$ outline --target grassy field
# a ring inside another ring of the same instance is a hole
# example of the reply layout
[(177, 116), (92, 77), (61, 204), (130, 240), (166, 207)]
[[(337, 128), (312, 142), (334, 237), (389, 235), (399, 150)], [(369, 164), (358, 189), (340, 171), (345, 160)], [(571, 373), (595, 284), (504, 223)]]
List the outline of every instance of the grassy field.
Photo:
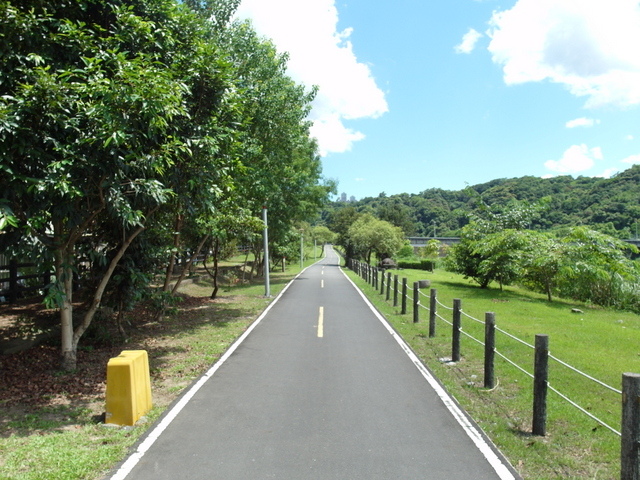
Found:
[[(531, 436), (532, 408), (532, 379), (501, 358), (496, 358), (497, 386), (490, 391), (483, 387), (483, 346), (463, 334), (461, 342), (462, 361), (453, 364), (444, 360), (451, 357), (451, 326), (438, 318), (435, 338), (429, 338), (428, 310), (420, 308), (421, 321), (414, 325), (410, 300), (407, 315), (399, 315), (400, 307), (395, 307), (362, 279), (349, 271), (349, 276), (357, 283), (402, 336), (508, 457), (525, 479), (619, 479), (620, 437), (578, 410), (554, 392), (548, 394), (547, 436)], [(514, 288), (482, 289), (456, 275), (444, 271), (428, 272), (405, 270), (391, 272), (407, 279), (411, 286), (414, 281), (428, 279), (437, 291), (439, 302), (451, 309), (454, 298), (462, 300), (462, 330), (480, 341), (484, 341), (484, 324), (485, 312), (495, 312), (497, 327), (529, 344), (535, 344), (535, 334), (549, 335), (550, 354), (611, 386), (620, 389), (622, 372), (640, 372), (640, 318), (637, 314), (607, 310), (559, 300), (549, 303), (541, 296)], [(616, 430), (620, 430), (621, 395), (579, 375), (550, 359), (550, 385)], [(533, 350), (503, 333), (496, 333), (496, 350), (528, 372), (533, 373)], [(448, 321), (452, 322), (452, 311), (438, 305), (438, 314)], [(420, 298), (422, 306), (429, 307), (429, 292), (426, 288)], [(571, 309), (579, 309), (583, 313), (574, 313)]]

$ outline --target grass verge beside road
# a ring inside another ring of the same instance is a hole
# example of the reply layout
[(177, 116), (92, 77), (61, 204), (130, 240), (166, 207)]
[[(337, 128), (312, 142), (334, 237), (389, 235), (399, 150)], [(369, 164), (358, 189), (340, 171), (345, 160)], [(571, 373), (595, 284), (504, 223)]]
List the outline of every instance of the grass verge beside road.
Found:
[[(490, 391), (483, 387), (483, 346), (463, 335), (461, 343), (462, 361), (453, 364), (444, 360), (451, 357), (451, 326), (441, 320), (437, 322), (436, 338), (429, 338), (428, 311), (420, 308), (420, 323), (413, 324), (411, 299), (407, 302), (408, 314), (400, 315), (400, 306), (394, 307), (381, 294), (352, 272), (347, 272), (413, 349), (505, 454), (525, 479), (619, 479), (620, 440), (618, 436), (588, 417), (553, 392), (548, 393), (547, 436), (531, 436), (532, 414), (532, 379), (502, 359), (495, 358), (497, 386)], [(442, 271), (430, 272), (403, 270), (391, 272), (407, 279), (410, 286), (417, 280), (429, 279), (437, 292), (440, 303), (452, 308), (454, 298), (462, 299), (462, 310), (474, 319), (483, 320), (485, 312), (495, 312), (498, 327), (530, 344), (534, 343), (535, 334), (549, 334), (550, 354), (619, 390), (622, 372), (640, 372), (640, 317), (634, 314), (603, 309), (557, 300), (550, 304), (541, 296), (515, 288), (495, 289), (481, 289), (457, 275)], [(618, 431), (620, 427), (621, 400), (619, 395), (583, 378), (551, 360), (549, 384)], [(496, 339), (496, 349), (527, 371), (533, 373), (533, 350), (498, 332)], [(480, 341), (484, 341), (484, 325), (463, 315), (462, 330)], [(451, 311), (438, 305), (438, 314), (451, 322)], [(429, 289), (424, 289), (421, 305), (429, 306)], [(574, 313), (575, 307), (583, 312)]]

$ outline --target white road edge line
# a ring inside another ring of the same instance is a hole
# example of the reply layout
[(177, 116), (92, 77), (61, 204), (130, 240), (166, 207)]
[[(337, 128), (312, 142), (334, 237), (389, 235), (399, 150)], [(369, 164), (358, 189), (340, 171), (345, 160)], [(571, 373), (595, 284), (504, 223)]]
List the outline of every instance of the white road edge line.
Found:
[(140, 444), (135, 452), (130, 455), (115, 473), (110, 480), (124, 480), (164, 431), (177, 416), (208, 379), (212, 377), (220, 367), (234, 352), (259, 323), (264, 319), (273, 306), (277, 303), (293, 282), (309, 268), (315, 264), (305, 268), (289, 282), (277, 296), (266, 308), (262, 313), (248, 328), (228, 349), (212, 367), (187, 391), (167, 414)]
[(453, 416), (470, 438), (502, 480), (515, 480), (516, 478), (504, 464), (474, 425), (469, 420), (468, 416), (461, 410), (453, 399), (427, 369), (403, 339), (396, 332), (391, 326), (386, 319), (382, 316), (365, 295), (346, 274), (340, 267), (343, 274), (354, 287), (377, 318), (395, 339), (434, 390)]

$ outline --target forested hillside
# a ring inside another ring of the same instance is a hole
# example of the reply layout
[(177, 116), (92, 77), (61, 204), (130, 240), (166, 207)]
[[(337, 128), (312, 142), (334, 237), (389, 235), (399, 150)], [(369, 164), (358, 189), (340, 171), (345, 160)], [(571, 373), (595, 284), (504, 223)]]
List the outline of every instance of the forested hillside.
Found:
[(325, 213), (328, 217), (334, 211), (350, 206), (360, 212), (369, 212), (402, 228), (407, 235), (430, 236), (458, 236), (459, 229), (467, 223), (467, 215), (485, 207), (498, 211), (508, 208), (513, 202), (544, 203), (544, 207), (538, 217), (532, 221), (530, 228), (538, 230), (549, 230), (578, 225), (587, 225), (596, 230), (621, 238), (635, 238), (640, 227), (640, 165), (636, 165), (612, 178), (606, 179), (602, 178), (561, 176), (550, 178), (542, 178), (530, 176), (510, 179), (498, 179), (482, 184), (471, 186), (464, 190), (450, 191), (435, 188), (426, 190), (418, 194), (404, 194), (389, 196), (382, 193), (377, 197), (368, 197), (356, 202), (334, 202)]

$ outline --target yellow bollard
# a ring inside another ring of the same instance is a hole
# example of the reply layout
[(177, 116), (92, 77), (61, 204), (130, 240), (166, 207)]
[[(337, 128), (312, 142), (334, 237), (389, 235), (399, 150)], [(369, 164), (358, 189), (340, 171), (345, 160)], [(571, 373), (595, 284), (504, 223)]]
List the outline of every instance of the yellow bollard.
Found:
[(152, 405), (148, 357), (147, 352), (143, 350), (124, 350), (118, 357), (110, 358), (107, 368), (106, 405), (105, 423), (121, 425), (132, 425), (150, 410)]

